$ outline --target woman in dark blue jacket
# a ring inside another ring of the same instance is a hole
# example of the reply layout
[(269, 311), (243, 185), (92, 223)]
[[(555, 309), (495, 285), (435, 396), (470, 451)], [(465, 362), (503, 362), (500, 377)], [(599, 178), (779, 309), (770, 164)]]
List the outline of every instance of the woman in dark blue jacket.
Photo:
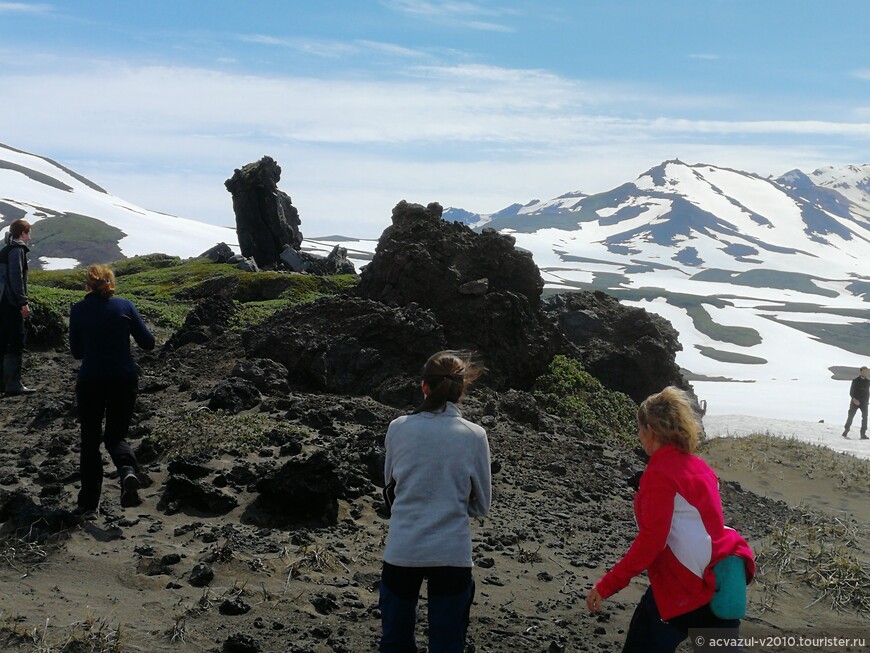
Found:
[(130, 300), (113, 297), (116, 280), (111, 269), (104, 265), (91, 265), (87, 271), (87, 296), (72, 306), (70, 317), (70, 344), (72, 355), (82, 361), (76, 386), (76, 392), (81, 430), (81, 452), (80, 457), (81, 487), (78, 498), (79, 509), (83, 512), (96, 511), (99, 505), (102, 482), (102, 462), (99, 447), (102, 440), (120, 474), (122, 508), (140, 504), (138, 490), (140, 483), (137, 475), (139, 467), (133, 451), (126, 439), (134, 408), (138, 385), (138, 373), (130, 351), (130, 335), (144, 350), (153, 350), (156, 340), (145, 324)]

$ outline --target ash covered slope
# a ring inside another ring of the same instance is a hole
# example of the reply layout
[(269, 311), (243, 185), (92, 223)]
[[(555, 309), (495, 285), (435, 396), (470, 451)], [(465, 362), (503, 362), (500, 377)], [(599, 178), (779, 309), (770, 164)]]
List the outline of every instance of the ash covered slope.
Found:
[(196, 256), (218, 242), (237, 243), (234, 229), (215, 226), (144, 209), (112, 195), (95, 183), (52, 160), (0, 144), (0, 229), (4, 230), (14, 220), (22, 218), (32, 223), (41, 223), (34, 233), (31, 263), (34, 268), (63, 268), (157, 252), (184, 257)]

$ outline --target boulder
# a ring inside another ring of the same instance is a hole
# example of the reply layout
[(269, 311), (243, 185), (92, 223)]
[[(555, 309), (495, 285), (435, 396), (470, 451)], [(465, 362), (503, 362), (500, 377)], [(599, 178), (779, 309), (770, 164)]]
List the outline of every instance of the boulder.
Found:
[(288, 379), (288, 371), (285, 366), (269, 358), (256, 358), (238, 361), (231, 373), (232, 376), (247, 380), (251, 383), (261, 392), (265, 394), (286, 394), (289, 390)]
[(199, 344), (206, 344), (215, 337), (221, 335), (228, 328), (230, 320), (236, 313), (238, 309), (230, 298), (222, 293), (218, 292), (207, 297), (197, 304), (186, 317), (184, 323), (180, 329), (171, 336), (164, 346), (165, 350), (173, 350), (190, 343)]
[(333, 525), (337, 523), (338, 511), (338, 499), (343, 496), (344, 486), (335, 460), (324, 451), (317, 451), (305, 460), (290, 460), (274, 473), (256, 483), (256, 488), (259, 493), (257, 505), (276, 519), (285, 523), (313, 522), (324, 525)]
[(642, 308), (624, 306), (615, 298), (600, 291), (590, 292), (583, 291), (554, 295), (543, 301), (544, 310), (556, 321), (568, 339), (579, 348), (584, 368), (609, 389), (621, 391), (638, 403), (650, 395), (671, 384), (691, 392), (691, 386), (683, 377), (676, 362), (676, 353), (683, 349), (678, 340), (678, 333), (667, 320)]
[(298, 251), (302, 242), (301, 223), (298, 212), (287, 194), (278, 190), (277, 185), (281, 175), (281, 168), (273, 158), (266, 156), (259, 160), (235, 170), (233, 176), (225, 182), (226, 189), (232, 194), (237, 233), (242, 256), (252, 257), (260, 268), (277, 266), (281, 252), (286, 245)]
[(235, 255), (231, 248), (225, 243), (222, 242), (200, 254), (199, 258), (208, 258), (216, 263), (226, 263)]
[(174, 507), (186, 506), (203, 512), (217, 514), (225, 514), (238, 506), (238, 499), (200, 480), (193, 480), (183, 475), (171, 474), (166, 481), (164, 493), (158, 506), (160, 508), (170, 509)]
[(212, 391), (208, 406), (212, 410), (223, 409), (235, 414), (239, 412), (256, 406), (261, 400), (260, 393), (255, 385), (250, 381), (237, 377), (231, 377), (218, 383)]
[(383, 232), (372, 260), (363, 270), (357, 292), (360, 297), (401, 306), (415, 304), (430, 310), (442, 326), (449, 348), (476, 350), (489, 371), (483, 380), (492, 387), (528, 389), (546, 368), (553, 355), (564, 350), (568, 343), (539, 308), (543, 282), (530, 252), (516, 248), (514, 237), (488, 229), (478, 234), (462, 223), (442, 221), (442, 207), (436, 203), (423, 206), (402, 201), (393, 209), (392, 225)]
[(379, 302), (347, 296), (321, 298), (314, 302), (289, 308), (276, 314), (265, 323), (244, 332), (242, 338), (248, 358), (268, 357), (286, 367), (291, 385), (304, 389), (345, 394), (369, 395), (382, 401), (389, 397), (391, 405), (407, 405), (415, 400), (416, 378), (427, 358), (434, 352), (446, 348), (443, 331), (431, 312), (413, 304), (401, 308), (388, 306)]

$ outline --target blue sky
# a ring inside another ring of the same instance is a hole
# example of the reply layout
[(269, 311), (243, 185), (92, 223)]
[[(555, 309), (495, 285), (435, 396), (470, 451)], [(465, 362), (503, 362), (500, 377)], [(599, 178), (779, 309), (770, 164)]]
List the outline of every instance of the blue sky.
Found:
[(709, 163), (766, 175), (870, 161), (870, 48), (866, 36), (868, 9), (864, 0), (753, 0), (505, 0), (261, 0), (249, 3), (212, 0), (0, 2), (0, 142), (58, 160), (127, 200), (152, 209), (219, 224), (233, 225), (231, 200), (222, 183), (236, 168), (269, 153), (284, 169), (279, 187), (294, 198), (305, 235), (379, 236), (397, 201), (432, 202), (486, 213), (535, 198), (548, 199), (568, 191), (601, 192), (632, 179), (667, 158)]

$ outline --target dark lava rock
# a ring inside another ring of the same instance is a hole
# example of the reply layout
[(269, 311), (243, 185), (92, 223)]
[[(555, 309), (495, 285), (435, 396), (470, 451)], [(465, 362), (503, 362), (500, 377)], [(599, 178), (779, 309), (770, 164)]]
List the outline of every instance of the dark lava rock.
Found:
[(230, 616), (245, 614), (250, 611), (251, 607), (240, 598), (236, 597), (231, 599), (226, 599), (220, 604), (219, 609), (220, 614)]
[(251, 383), (261, 392), (268, 394), (286, 394), (289, 390), (288, 379), (288, 371), (285, 366), (269, 358), (256, 358), (237, 362), (231, 373), (232, 377), (238, 377)]
[(0, 536), (9, 536), (24, 539), (29, 542), (43, 542), (53, 535), (67, 530), (80, 521), (79, 517), (68, 510), (46, 507), (36, 503), (23, 491), (16, 491), (12, 492), (0, 491)]
[(486, 383), (494, 387), (528, 389), (539, 375), (545, 371), (554, 354), (564, 350), (568, 343), (539, 308), (543, 282), (530, 252), (515, 248), (515, 238), (486, 228), (480, 235), (461, 223), (441, 220), (442, 207), (435, 202), (426, 207), (402, 201), (393, 210), (392, 225), (383, 232), (372, 260), (363, 270), (356, 292), (362, 297), (401, 306), (416, 304), (431, 311), (442, 326), (449, 348), (468, 348), (480, 353), (487, 368)]
[(344, 485), (339, 475), (335, 461), (325, 451), (318, 451), (305, 460), (290, 460), (271, 475), (257, 482), (256, 488), (260, 495), (257, 501), (257, 506), (274, 516), (276, 522), (290, 523), (311, 521), (326, 525), (333, 525), (337, 523), (338, 509), (338, 499), (343, 495)]
[(52, 421), (65, 415), (70, 411), (74, 403), (70, 400), (50, 398), (41, 398), (36, 408), (36, 415), (30, 423), (29, 428), (38, 430), (43, 429), (50, 425)]
[(161, 562), (166, 565), (169, 566), (177, 564), (181, 561), (181, 556), (177, 553), (171, 553), (163, 556), (162, 555)]
[(346, 248), (336, 245), (326, 258), (306, 252), (295, 250), (286, 245), (280, 255), (281, 260), (291, 271), (319, 275), (356, 274), (356, 270), (352, 262), (348, 260)]
[(430, 311), (411, 305), (401, 308), (390, 307), (379, 302), (350, 297), (330, 297), (279, 312), (266, 323), (243, 333), (243, 343), (249, 357), (268, 356), (286, 366), (292, 385), (341, 394), (368, 394), (383, 401), (386, 389), (392, 404), (408, 405), (417, 399), (418, 382), (413, 378), (431, 354), (446, 347), (442, 329)]
[(691, 386), (685, 381), (676, 362), (676, 353), (682, 349), (677, 332), (666, 319), (640, 308), (624, 306), (611, 296), (599, 291), (568, 293), (551, 296), (543, 301), (544, 310), (556, 320), (568, 339), (580, 349), (584, 368), (609, 389), (621, 391), (638, 403), (670, 384), (691, 391)]
[(537, 427), (540, 421), (540, 412), (534, 397), (530, 393), (514, 390), (509, 390), (500, 394), (499, 399), (499, 405), (502, 411), (515, 420)]
[(222, 242), (200, 254), (200, 258), (208, 258), (216, 263), (226, 263), (235, 255), (231, 248), (226, 243)]
[(194, 480), (206, 477), (213, 473), (213, 470), (206, 466), (194, 461), (180, 457), (172, 460), (167, 466), (167, 471), (171, 474), (180, 474)]
[(204, 562), (200, 562), (195, 565), (190, 573), (188, 580), (189, 584), (195, 587), (203, 587), (209, 585), (213, 579), (215, 574), (211, 566)]
[(260, 653), (261, 649), (260, 643), (254, 637), (240, 633), (236, 633), (227, 638), (223, 645), (223, 653)]
[(204, 483), (200, 480), (192, 480), (182, 475), (170, 475), (166, 482), (165, 489), (161, 502), (161, 506), (167, 506), (173, 503), (184, 505), (209, 513), (224, 514), (238, 506), (238, 501), (232, 496), (224, 493), (220, 490)]
[(208, 296), (197, 304), (188, 314), (182, 327), (170, 337), (164, 346), (164, 350), (173, 350), (188, 344), (205, 344), (225, 331), (231, 319), (238, 310), (232, 300), (224, 294), (216, 293)]
[(261, 399), (260, 392), (254, 384), (244, 379), (236, 377), (231, 377), (218, 383), (213, 390), (207, 407), (213, 410), (222, 409), (234, 413), (257, 406)]
[(297, 209), (292, 204), (290, 196), (278, 190), (277, 184), (281, 176), (281, 168), (273, 158), (266, 156), (259, 160), (235, 170), (233, 176), (225, 182), (225, 187), (232, 194), (237, 233), (242, 256), (253, 257), (260, 268), (276, 266), (280, 260), (280, 254), (286, 245), (298, 251), (303, 239), (300, 228), (301, 222)]
[(139, 560), (137, 567), (137, 572), (146, 576), (171, 575), (172, 573), (171, 569), (161, 561), (148, 557), (144, 557)]
[(313, 595), (310, 599), (310, 601), (316, 612), (323, 615), (327, 615), (335, 611), (340, 607), (336, 596), (332, 593), (328, 592), (326, 593)]

